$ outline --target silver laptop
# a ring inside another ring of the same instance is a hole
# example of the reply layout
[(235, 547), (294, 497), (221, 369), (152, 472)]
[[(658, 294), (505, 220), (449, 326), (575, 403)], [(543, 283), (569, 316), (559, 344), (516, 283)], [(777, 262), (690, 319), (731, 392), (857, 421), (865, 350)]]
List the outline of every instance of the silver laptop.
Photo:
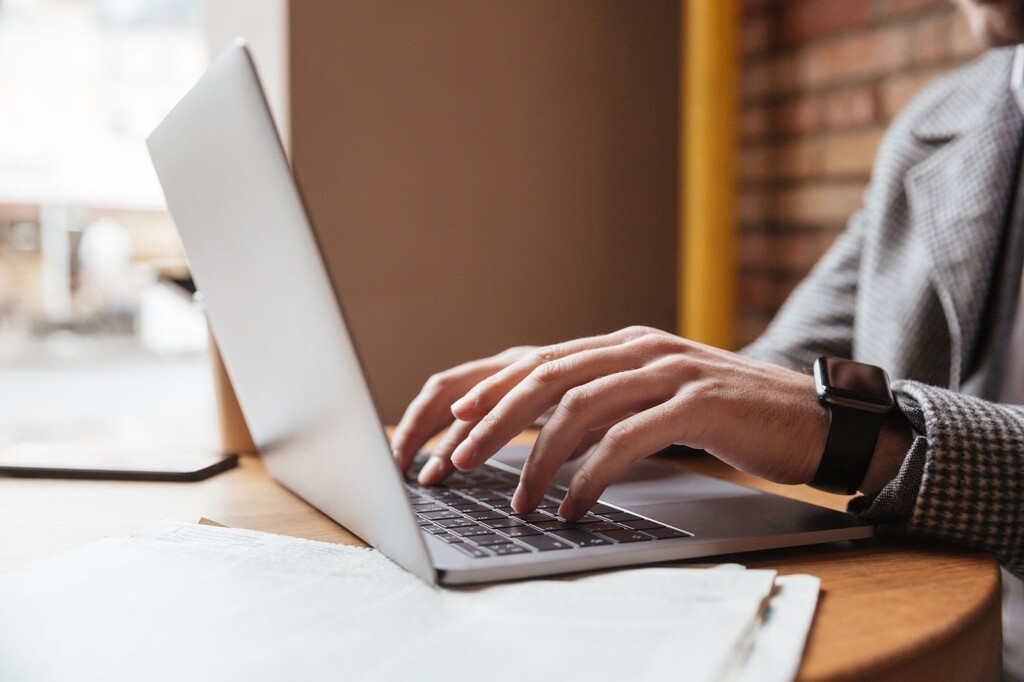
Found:
[(248, 50), (241, 39), (223, 53), (148, 139), (150, 152), (205, 303), (212, 327), (252, 434), (270, 473), (280, 482), (414, 574), (431, 583), (463, 584), (871, 537), (875, 529), (852, 516), (649, 462), (639, 464), (578, 523), (567, 523), (554, 514), (573, 466), (562, 471), (537, 512), (517, 516), (508, 503), (528, 448), (508, 447), (478, 472), (456, 474), (443, 486), (424, 488), (403, 477), (391, 455), (389, 443), (339, 301), (278, 136)]

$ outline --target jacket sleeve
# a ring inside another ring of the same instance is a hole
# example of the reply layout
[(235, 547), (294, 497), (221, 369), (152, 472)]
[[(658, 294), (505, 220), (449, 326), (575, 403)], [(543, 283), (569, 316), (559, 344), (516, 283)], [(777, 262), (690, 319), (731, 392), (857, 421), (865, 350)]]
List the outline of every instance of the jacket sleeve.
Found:
[(1024, 578), (1024, 410), (1024, 406), (998, 404), (914, 381), (897, 381), (893, 387), (901, 408), (912, 424), (917, 435), (898, 475), (876, 495), (854, 498), (850, 503), (850, 510), (872, 521), (897, 523), (911, 534), (937, 538), (991, 552), (1011, 572)]
[(846, 229), (789, 297), (764, 333), (753, 343), (739, 352), (744, 355), (764, 361), (799, 369), (809, 367), (820, 354), (851, 358), (857, 288), (865, 228), (865, 218), (862, 210), (852, 217)]

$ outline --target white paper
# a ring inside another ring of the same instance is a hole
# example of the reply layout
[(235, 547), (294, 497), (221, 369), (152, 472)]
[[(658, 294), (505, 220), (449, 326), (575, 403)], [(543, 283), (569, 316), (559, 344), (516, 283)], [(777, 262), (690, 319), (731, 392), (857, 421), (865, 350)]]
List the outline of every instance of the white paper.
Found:
[(106, 540), (0, 577), (0, 680), (413, 680), (699, 680), (724, 679), (745, 656), (743, 645), (757, 633), (763, 606), (774, 584), (774, 571), (647, 568), (609, 572), (568, 579), (537, 580), (458, 590), (429, 587), (375, 551), (233, 529), (160, 522), (129, 538)]
[(816, 609), (821, 582), (816, 576), (802, 575), (777, 576), (775, 590), (756, 636), (751, 653), (735, 677), (738, 682), (782, 682), (795, 679)]

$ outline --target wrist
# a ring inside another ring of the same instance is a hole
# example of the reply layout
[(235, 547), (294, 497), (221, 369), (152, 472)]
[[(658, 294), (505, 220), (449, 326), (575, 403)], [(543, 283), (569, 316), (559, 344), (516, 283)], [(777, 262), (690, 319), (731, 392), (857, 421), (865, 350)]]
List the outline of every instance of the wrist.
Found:
[(864, 479), (859, 488), (860, 492), (870, 495), (876, 493), (896, 477), (913, 443), (914, 437), (910, 423), (901, 412), (896, 411), (887, 418), (882, 427), (871, 461)]
[(807, 434), (805, 442), (807, 446), (803, 469), (798, 481), (805, 484), (810, 484), (820, 466), (828, 438), (830, 423), (830, 416), (828, 410), (819, 403), (812, 384), (812, 390), (809, 404), (811, 415), (808, 421), (810, 429)]
[(773, 466), (757, 472), (762, 477), (774, 482), (796, 485), (809, 483), (818, 469), (828, 437), (830, 421), (829, 413), (818, 402), (813, 377), (801, 373), (791, 372), (785, 393), (793, 399), (778, 413), (777, 421), (784, 426), (784, 437), (777, 442), (771, 442), (772, 450), (778, 452), (778, 458), (765, 457), (774, 462)]

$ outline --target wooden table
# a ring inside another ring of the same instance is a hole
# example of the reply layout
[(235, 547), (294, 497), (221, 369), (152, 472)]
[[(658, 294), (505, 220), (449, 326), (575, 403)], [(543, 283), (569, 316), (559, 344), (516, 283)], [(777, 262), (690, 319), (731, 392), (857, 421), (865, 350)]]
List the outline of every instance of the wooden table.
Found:
[[(800, 672), (800, 679), (949, 680), (998, 679), (1000, 668), (1000, 573), (992, 557), (940, 544), (888, 540), (775, 551), (727, 557), (751, 567), (773, 568), (782, 573), (810, 573), (822, 579), (822, 594)], [(340, 543), (360, 543), (353, 535), (275, 483), (255, 455), (242, 456), (239, 468), (199, 483), (143, 483), (0, 479), (0, 569), (16, 567), (59, 551), (106, 536), (128, 534), (157, 519), (196, 520), (203, 516), (228, 525)], [(743, 475), (713, 459), (700, 457), (674, 461), (675, 465), (835, 508), (842, 508), (846, 499), (807, 488), (774, 485)]]

